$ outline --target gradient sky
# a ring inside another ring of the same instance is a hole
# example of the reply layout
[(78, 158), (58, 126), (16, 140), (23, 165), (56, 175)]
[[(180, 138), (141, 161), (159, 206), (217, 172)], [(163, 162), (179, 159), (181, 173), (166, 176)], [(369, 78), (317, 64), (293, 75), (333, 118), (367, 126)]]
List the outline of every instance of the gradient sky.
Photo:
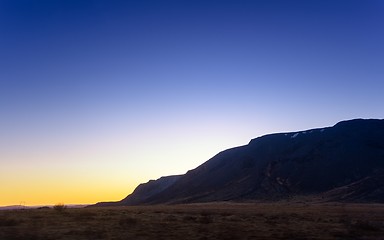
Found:
[(131, 1), (83, 0), (0, 0), (0, 205), (23, 204), (90, 203), (122, 199), (140, 183), (166, 175), (180, 174), (201, 164), (217, 153), (228, 148), (246, 144), (253, 138), (269, 133), (300, 130), (334, 125), (337, 121), (355, 118), (384, 118), (384, 2), (379, 0), (248, 1), (242, 0), (209, 0), (179, 1), (141, 0)]

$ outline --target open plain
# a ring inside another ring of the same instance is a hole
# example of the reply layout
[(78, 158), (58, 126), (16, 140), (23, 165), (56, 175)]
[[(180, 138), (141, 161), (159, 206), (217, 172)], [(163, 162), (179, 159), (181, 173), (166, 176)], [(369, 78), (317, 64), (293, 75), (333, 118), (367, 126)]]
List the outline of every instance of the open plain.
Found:
[(33, 209), (0, 211), (0, 239), (14, 240), (79, 239), (196, 239), (384, 239), (384, 204), (378, 204), (309, 203), (301, 202), (279, 202), (277, 203), (221, 203), (174, 205), (140, 206), (100, 208), (58, 209)]

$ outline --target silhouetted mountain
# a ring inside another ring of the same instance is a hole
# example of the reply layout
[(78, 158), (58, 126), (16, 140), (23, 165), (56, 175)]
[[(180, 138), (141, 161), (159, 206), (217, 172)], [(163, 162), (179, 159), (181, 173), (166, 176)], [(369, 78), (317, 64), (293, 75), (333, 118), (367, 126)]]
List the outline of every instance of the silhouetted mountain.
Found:
[(206, 202), (214, 201), (273, 200), (283, 199), (295, 196), (321, 196), (325, 199), (336, 201), (359, 201), (384, 202), (384, 120), (369, 120), (357, 119), (338, 123), (332, 127), (295, 132), (274, 134), (264, 136), (254, 139), (247, 145), (226, 150), (218, 154), (203, 164), (181, 176), (167, 177), (139, 185), (134, 192), (123, 200), (114, 204), (123, 205)]
[(150, 197), (154, 196), (169, 187), (177, 181), (181, 176), (182, 175), (172, 175), (174, 176), (170, 176), (162, 177), (156, 180), (151, 180), (146, 183), (141, 184), (137, 187), (136, 188), (133, 193), (129, 195), (124, 199), (118, 202), (104, 202), (98, 203), (94, 206), (101, 206), (124, 205), (135, 205), (140, 204), (147, 201)]
[(140, 184), (135, 190), (133, 194), (126, 198), (121, 201), (122, 204), (127, 205), (132, 205), (139, 204), (146, 201), (152, 197), (155, 196), (161, 192), (168, 188), (173, 184), (179, 179), (181, 175), (174, 175), (176, 176), (172, 176), (162, 177), (156, 181), (151, 179), (148, 183), (144, 184)]

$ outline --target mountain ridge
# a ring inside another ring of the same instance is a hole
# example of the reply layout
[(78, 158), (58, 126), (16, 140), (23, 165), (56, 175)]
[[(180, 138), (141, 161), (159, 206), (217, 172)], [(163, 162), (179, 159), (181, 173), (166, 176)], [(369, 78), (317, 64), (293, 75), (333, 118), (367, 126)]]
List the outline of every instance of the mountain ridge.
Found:
[[(383, 202), (384, 184), (382, 180), (384, 175), (384, 119), (354, 119), (339, 122), (331, 127), (318, 128), (301, 131), (269, 134), (252, 139), (247, 145), (231, 148), (220, 152), (204, 163), (182, 175), (175, 177), (164, 177), (138, 186), (134, 192), (119, 202), (111, 203), (100, 203), (96, 206), (123, 205), (162, 204), (227, 201), (262, 200), (266, 201), (284, 199), (295, 196), (321, 195), (324, 200), (345, 201), (360, 201)], [(378, 179), (378, 184), (372, 184), (372, 179)], [(345, 189), (354, 190), (348, 193)], [(363, 194), (368, 189), (369, 193)]]

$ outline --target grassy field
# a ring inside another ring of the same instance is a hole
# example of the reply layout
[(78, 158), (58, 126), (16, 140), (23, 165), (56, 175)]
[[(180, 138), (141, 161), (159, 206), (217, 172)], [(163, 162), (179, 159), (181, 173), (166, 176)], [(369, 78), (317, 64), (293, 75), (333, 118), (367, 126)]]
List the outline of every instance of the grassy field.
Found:
[(185, 240), (190, 239), (384, 239), (384, 205), (378, 204), (331, 204), (279, 203), (252, 203), (242, 204), (217, 203), (213, 204), (204, 204), (161, 206), (100, 208), (65, 209), (60, 211), (51, 209), (16, 210), (0, 211), (0, 239), (12, 240), (57, 239), (179, 239)]

